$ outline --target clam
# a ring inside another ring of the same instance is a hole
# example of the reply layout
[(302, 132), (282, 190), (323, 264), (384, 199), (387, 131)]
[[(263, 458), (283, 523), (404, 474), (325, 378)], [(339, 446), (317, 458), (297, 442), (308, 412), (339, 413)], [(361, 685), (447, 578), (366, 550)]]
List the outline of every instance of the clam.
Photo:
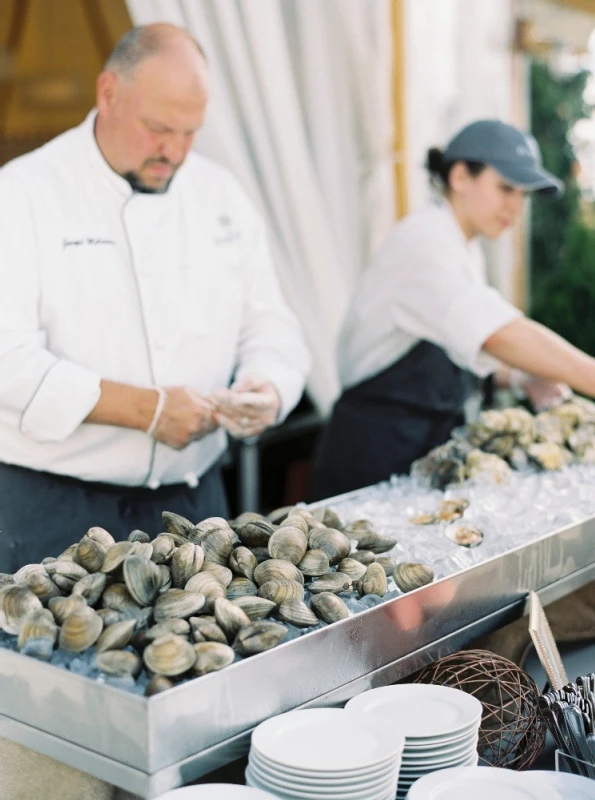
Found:
[(82, 595), (89, 606), (94, 606), (99, 600), (107, 584), (107, 576), (103, 573), (92, 573), (85, 576), (76, 582), (72, 590), (72, 595)]
[(243, 512), (230, 523), (230, 527), (235, 531), (239, 528), (251, 522), (263, 521), (267, 521), (267, 517), (263, 516), (263, 515), (256, 512)]
[(170, 562), (176, 549), (176, 544), (173, 537), (166, 533), (164, 533), (157, 536), (151, 543), (153, 549), (151, 559), (156, 564), (166, 564)]
[(142, 607), (134, 605), (136, 606), (127, 608), (119, 612), (120, 619), (121, 621), (130, 620), (134, 620), (135, 624), (135, 630), (138, 631), (144, 629), (149, 623), (153, 611), (151, 607)]
[(58, 625), (61, 625), (66, 618), (75, 611), (81, 611), (87, 607), (86, 599), (81, 595), (74, 594), (67, 597), (62, 596), (53, 598), (48, 602), (48, 608), (52, 613)]
[(110, 675), (121, 677), (131, 676), (135, 677), (140, 671), (142, 666), (142, 662), (139, 656), (135, 653), (122, 650), (106, 650), (108, 651), (98, 653), (95, 659), (95, 663), (100, 670)]
[(312, 608), (318, 617), (329, 624), (351, 616), (351, 613), (343, 600), (332, 593), (328, 592), (323, 592), (312, 597), (311, 602)]
[(319, 549), (324, 551), (328, 557), (330, 565), (337, 565), (344, 558), (348, 557), (351, 549), (351, 544), (347, 536), (341, 532), (337, 530), (329, 528), (322, 528), (318, 529), (313, 529), (310, 534), (309, 545), (310, 549)]
[(324, 551), (314, 549), (307, 551), (301, 561), (297, 564), (298, 568), (304, 575), (317, 577), (325, 574), (329, 571), (330, 563), (327, 555)]
[(84, 568), (89, 572), (93, 573), (97, 572), (101, 569), (107, 553), (107, 547), (99, 541), (88, 536), (83, 536), (72, 556), (73, 562), (78, 564)]
[(341, 560), (338, 565), (337, 570), (340, 572), (349, 576), (353, 582), (356, 582), (365, 574), (367, 566), (354, 558), (349, 557)]
[(170, 564), (173, 585), (177, 588), (182, 588), (190, 578), (201, 570), (204, 562), (204, 552), (201, 546), (188, 542), (179, 547), (173, 555)]
[(69, 546), (60, 554), (56, 560), (68, 561), (72, 561), (72, 556), (74, 552), (78, 546), (78, 541)]
[(162, 520), (164, 532), (176, 534), (187, 540), (193, 535), (195, 534), (195, 526), (191, 521), (181, 515), (172, 512), (164, 511), (162, 514)]
[(259, 563), (254, 572), (254, 580), (259, 586), (270, 580), (275, 580), (279, 578), (284, 578), (288, 580), (294, 580), (303, 584), (304, 582), (304, 576), (298, 568), (290, 562), (284, 560), (272, 559)]
[(162, 586), (163, 576), (159, 566), (152, 561), (137, 555), (128, 555), (123, 562), (123, 575), (126, 587), (134, 600), (141, 606), (148, 606), (152, 604), (159, 593)]
[(6, 573), (0, 573), (0, 590), (5, 586), (10, 585), (15, 583), (14, 575)]
[(431, 567), (418, 562), (404, 562), (396, 565), (393, 571), (393, 578), (398, 588), (404, 592), (409, 592), (430, 583), (434, 580), (434, 572)]
[(324, 592), (329, 592), (336, 593), (352, 591), (352, 580), (350, 576), (346, 574), (338, 572), (330, 572), (314, 581), (309, 586), (309, 590), (313, 595)]
[(27, 643), (29, 643), (28, 652), (27, 654), (31, 655), (35, 654), (45, 660), (50, 660), (45, 654), (49, 653), (50, 657), (56, 642), (58, 634), (58, 627), (51, 612), (47, 609), (39, 609), (28, 614), (23, 621), (19, 631), (17, 645), (19, 651), (23, 651)]
[(197, 613), (203, 609), (205, 605), (205, 595), (198, 592), (188, 591), (177, 589), (171, 589), (159, 595), (153, 607), (153, 615), (156, 623), (170, 617), (182, 618), (187, 618)]
[(358, 539), (363, 535), (374, 532), (373, 524), (368, 519), (359, 519), (348, 524), (343, 528), (343, 532), (351, 539)]
[(70, 652), (81, 652), (92, 646), (98, 639), (103, 629), (103, 619), (92, 609), (88, 607), (75, 611), (68, 615), (62, 624), (59, 636), (59, 647)]
[(116, 572), (120, 567), (127, 556), (133, 554), (137, 543), (135, 542), (126, 541), (124, 542), (118, 542), (110, 548), (107, 551), (101, 570), (102, 572), (110, 574)]
[(103, 619), (104, 627), (110, 626), (120, 621), (121, 621), (120, 613), (114, 609), (108, 608), (99, 608), (101, 609), (96, 609), (96, 613)]
[(277, 615), (280, 620), (294, 625), (297, 627), (310, 627), (318, 624), (318, 618), (304, 602), (300, 600), (289, 600), (281, 603), (277, 610)]
[(45, 604), (53, 597), (60, 596), (61, 592), (48, 573), (46, 567), (40, 564), (31, 564), (23, 567), (14, 574), (13, 581), (14, 583), (27, 585), (40, 600)]
[(231, 570), (226, 567), (213, 562), (205, 561), (201, 571), (204, 573), (212, 573), (226, 589), (229, 586), (233, 578), (233, 574)]
[(212, 612), (215, 600), (221, 597), (226, 598), (226, 589), (223, 585), (213, 573), (205, 572), (200, 572), (191, 577), (185, 586), (185, 591), (189, 593), (200, 593), (204, 598), (204, 612)]
[(324, 507), (319, 507), (311, 512), (313, 517), (324, 525), (325, 527), (335, 529), (342, 529), (343, 525), (339, 516), (332, 508)]
[(279, 525), (282, 521), (295, 512), (295, 506), (285, 506), (272, 510), (267, 516), (268, 520), (275, 525)]
[(141, 530), (136, 529), (131, 532), (127, 538), (128, 542), (135, 543), (150, 543), (151, 539), (149, 534)]
[(139, 609), (139, 605), (131, 595), (126, 585), (122, 583), (113, 583), (104, 590), (101, 600), (103, 607), (107, 608), (111, 608), (119, 612), (123, 612), (132, 609)]
[(376, 554), (371, 551), (367, 550), (352, 552), (348, 557), (354, 560), (358, 561), (367, 567), (372, 563), (375, 563), (376, 558)]
[(164, 676), (156, 674), (148, 681), (145, 691), (145, 696), (150, 697), (174, 687), (175, 684), (170, 680)]
[(148, 560), (152, 560), (153, 554), (153, 546), (150, 542), (146, 543), (142, 542), (135, 542), (134, 547), (130, 555), (134, 555), (142, 557)]
[(285, 626), (273, 622), (263, 621), (258, 621), (251, 623), (240, 630), (235, 639), (233, 645), (234, 650), (242, 656), (248, 656), (257, 654), (273, 648), (282, 642), (286, 637), (288, 632)]
[(246, 546), (238, 546), (232, 553), (229, 559), (229, 566), (236, 575), (242, 576), (252, 581), (255, 569), (258, 563), (254, 554)]
[(257, 620), (265, 618), (272, 612), (275, 607), (275, 602), (263, 598), (254, 596), (242, 596), (231, 601), (240, 607), (247, 615), (252, 620)]
[(44, 566), (46, 570), (56, 585), (62, 590), (67, 592), (71, 591), (75, 583), (83, 577), (89, 574), (86, 569), (72, 561), (60, 559)]
[(376, 561), (376, 563), (380, 564), (383, 568), (387, 576), (391, 576), (396, 565), (396, 560), (387, 556), (379, 556)]
[(372, 532), (360, 537), (357, 544), (357, 549), (370, 551), (376, 554), (384, 553), (393, 549), (397, 542), (395, 538)]
[(173, 677), (184, 674), (192, 668), (196, 660), (196, 655), (192, 645), (185, 639), (174, 634), (168, 634), (157, 639), (151, 644), (146, 647), (143, 653), (143, 659), (146, 666), (152, 673)]
[(91, 539), (101, 544), (106, 550), (115, 544), (115, 539), (108, 531), (101, 527), (97, 526), (93, 526), (87, 531), (86, 536)]
[(240, 628), (250, 623), (250, 619), (243, 610), (225, 598), (218, 598), (214, 604), (214, 612), (217, 623), (224, 633), (229, 641), (233, 641)]
[(215, 529), (221, 529), (230, 531), (231, 529), (226, 519), (220, 517), (208, 517), (195, 525), (195, 535), (202, 536)]
[(266, 520), (257, 520), (248, 523), (236, 528), (236, 532), (242, 544), (249, 548), (260, 547), (267, 547), (269, 538), (275, 530), (274, 525)]
[(235, 577), (231, 582), (227, 588), (227, 599), (232, 600), (244, 596), (256, 596), (257, 594), (258, 588), (254, 582), (244, 577)]
[(167, 565), (157, 565), (158, 570), (159, 569), (161, 577), (161, 584), (158, 592), (163, 592), (168, 590), (168, 589), (172, 588), (172, 575), (170, 570)]
[(270, 554), (269, 556), (268, 548), (264, 547), (255, 547), (251, 549), (253, 554), (256, 559), (257, 565), (265, 561), (270, 559)]
[(234, 650), (226, 644), (215, 642), (204, 642), (193, 645), (196, 657), (196, 660), (193, 667), (193, 672), (200, 676), (219, 670), (227, 666), (233, 662), (235, 657)]
[(275, 605), (279, 605), (283, 602), (291, 600), (303, 600), (304, 596), (304, 586), (299, 582), (282, 578), (278, 578), (261, 584), (258, 590), (258, 596), (275, 603)]
[(154, 639), (166, 634), (171, 633), (186, 637), (190, 635), (192, 617), (188, 620), (175, 617), (168, 617), (159, 622), (151, 627), (147, 632)]
[(280, 523), (279, 528), (290, 527), (296, 527), (300, 529), (307, 536), (309, 532), (309, 527), (306, 519), (302, 516), (295, 514), (287, 517), (284, 521)]
[(216, 528), (208, 531), (199, 541), (204, 551), (205, 557), (205, 562), (211, 562), (225, 567), (233, 550), (233, 540), (232, 531), (228, 528)]
[(482, 542), (484, 537), (482, 532), (478, 529), (470, 525), (456, 524), (451, 524), (445, 531), (447, 537), (456, 544), (462, 546), (470, 548), (477, 546)]
[(135, 626), (135, 620), (126, 620), (113, 623), (104, 628), (95, 645), (95, 648), (98, 653), (110, 650), (120, 650), (127, 646), (131, 639)]
[(191, 617), (189, 621), (193, 640), (197, 643), (205, 641), (212, 641), (227, 644), (227, 637), (222, 629), (216, 622), (200, 617)]
[(296, 566), (304, 556), (308, 547), (308, 539), (305, 533), (300, 529), (296, 527), (280, 528), (271, 535), (268, 544), (268, 548), (271, 559), (278, 559), (290, 562)]
[(357, 589), (360, 597), (371, 594), (383, 597), (387, 590), (387, 577), (383, 567), (377, 563), (373, 563), (368, 566), (365, 574), (360, 579), (357, 584)]
[(40, 600), (31, 590), (28, 586), (21, 584), (7, 584), (0, 592), (0, 627), (7, 633), (15, 635), (19, 633), (22, 625), (26, 617), (31, 613), (42, 609), (42, 604)]

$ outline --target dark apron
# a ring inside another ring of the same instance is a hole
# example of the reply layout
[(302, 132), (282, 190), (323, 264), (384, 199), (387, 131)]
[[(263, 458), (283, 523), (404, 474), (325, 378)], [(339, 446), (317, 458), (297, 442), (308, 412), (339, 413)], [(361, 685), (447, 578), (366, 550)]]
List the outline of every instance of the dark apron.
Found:
[(413, 461), (427, 454), (429, 450), (447, 441), (453, 428), (464, 422), (464, 403), (477, 387), (478, 378), (456, 366), (441, 348), (427, 341), (421, 341), (402, 358), (378, 374), (345, 391), (335, 405), (331, 418), (323, 433), (315, 461), (309, 500), (323, 499), (385, 480), (392, 474), (407, 474)]

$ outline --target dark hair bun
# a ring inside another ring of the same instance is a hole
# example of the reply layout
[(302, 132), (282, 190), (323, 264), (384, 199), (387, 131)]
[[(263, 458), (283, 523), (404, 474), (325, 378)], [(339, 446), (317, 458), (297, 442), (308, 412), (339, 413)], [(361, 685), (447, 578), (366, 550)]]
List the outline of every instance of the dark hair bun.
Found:
[(430, 173), (441, 177), (445, 167), (443, 152), (437, 148), (430, 148), (427, 154), (426, 167)]

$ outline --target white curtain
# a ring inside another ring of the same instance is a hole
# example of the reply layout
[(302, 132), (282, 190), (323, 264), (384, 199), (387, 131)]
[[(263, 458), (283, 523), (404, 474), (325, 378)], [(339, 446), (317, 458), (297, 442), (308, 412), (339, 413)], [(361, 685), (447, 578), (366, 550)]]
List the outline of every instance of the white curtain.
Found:
[(286, 297), (300, 319), (313, 356), (309, 393), (319, 410), (326, 414), (339, 390), (335, 353), (336, 343), (356, 276), (387, 232), (394, 218), (392, 164), (391, 33), (389, 0), (136, 0), (127, 1), (135, 25), (165, 20), (186, 27), (204, 46), (212, 72), (212, 97), (205, 127), (197, 138), (196, 149), (230, 168), (254, 199), (268, 221), (280, 279)]

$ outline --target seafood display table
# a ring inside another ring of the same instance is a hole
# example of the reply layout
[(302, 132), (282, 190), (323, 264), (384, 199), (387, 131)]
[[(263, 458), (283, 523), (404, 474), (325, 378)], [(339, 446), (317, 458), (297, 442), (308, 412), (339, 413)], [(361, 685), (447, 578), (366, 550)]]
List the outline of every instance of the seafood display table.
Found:
[[(138, 696), (5, 649), (0, 651), (0, 736), (17, 742), (149, 799), (197, 778), (248, 753), (251, 729), (268, 717), (294, 708), (339, 705), (366, 689), (391, 683), (524, 614), (528, 591), (537, 591), (544, 606), (595, 579), (595, 513), (451, 573), (413, 592), (393, 598), (360, 613), (287, 642), (277, 647), (149, 698)], [(366, 499), (365, 490), (331, 501), (335, 509), (355, 498)]]

